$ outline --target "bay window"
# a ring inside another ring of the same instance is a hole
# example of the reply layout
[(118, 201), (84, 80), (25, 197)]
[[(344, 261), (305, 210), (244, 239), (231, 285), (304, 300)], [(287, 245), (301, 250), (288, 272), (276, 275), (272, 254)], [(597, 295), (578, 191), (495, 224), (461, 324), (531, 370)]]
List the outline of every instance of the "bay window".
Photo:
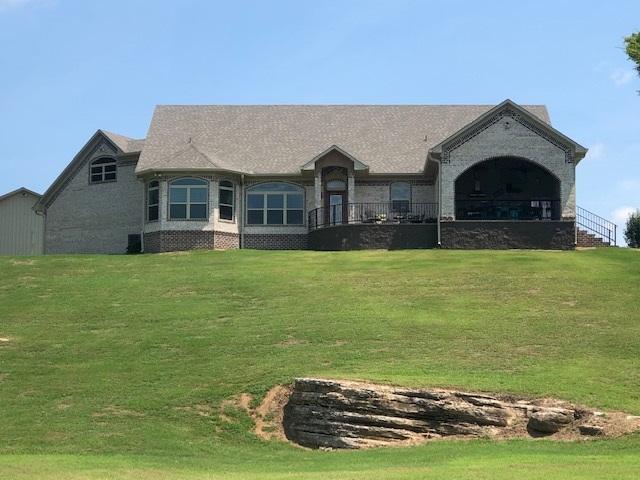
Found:
[(204, 180), (195, 178), (181, 178), (170, 183), (169, 190), (169, 218), (172, 220), (206, 220), (208, 216), (208, 182)]
[(154, 180), (148, 183), (147, 190), (147, 221), (157, 221), (159, 216), (159, 182)]
[(220, 182), (219, 189), (219, 218), (223, 220), (233, 220), (234, 216), (234, 184), (230, 181), (224, 180)]

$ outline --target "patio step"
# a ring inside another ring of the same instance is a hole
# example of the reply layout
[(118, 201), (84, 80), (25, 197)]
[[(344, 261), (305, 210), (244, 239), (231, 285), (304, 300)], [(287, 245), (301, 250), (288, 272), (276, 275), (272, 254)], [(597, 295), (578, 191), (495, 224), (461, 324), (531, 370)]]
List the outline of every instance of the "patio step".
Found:
[(578, 228), (577, 231), (577, 247), (609, 247), (612, 245), (608, 242), (597, 236), (582, 229)]
[(617, 245), (617, 224), (579, 206), (576, 206), (577, 247), (608, 247)]

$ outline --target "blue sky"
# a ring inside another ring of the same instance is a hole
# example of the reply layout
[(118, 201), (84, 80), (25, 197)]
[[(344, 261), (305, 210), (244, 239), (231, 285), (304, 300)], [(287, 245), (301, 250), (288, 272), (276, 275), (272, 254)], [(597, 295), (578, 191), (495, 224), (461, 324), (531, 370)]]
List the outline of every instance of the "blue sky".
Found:
[(22, 186), (43, 192), (98, 127), (135, 137), (144, 137), (155, 104), (259, 103), (495, 104), (509, 97), (519, 103), (542, 103), (548, 106), (554, 126), (591, 150), (589, 155), (578, 167), (578, 204), (622, 223), (624, 209), (640, 208), (640, 95), (640, 81), (623, 50), (623, 36), (640, 29), (640, 1), (535, 1), (351, 1), (144, 1), (0, 0), (0, 193)]

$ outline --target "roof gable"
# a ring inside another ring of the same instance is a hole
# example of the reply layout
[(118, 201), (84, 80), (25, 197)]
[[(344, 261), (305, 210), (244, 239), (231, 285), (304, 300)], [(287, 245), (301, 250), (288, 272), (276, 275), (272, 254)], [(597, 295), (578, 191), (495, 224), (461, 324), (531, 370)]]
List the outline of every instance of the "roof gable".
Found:
[(509, 116), (526, 127), (560, 148), (566, 152), (568, 163), (574, 162), (574, 156), (576, 163), (586, 155), (587, 149), (563, 134), (526, 109), (507, 99), (485, 113), (433, 147), (429, 151), (429, 157), (445, 161), (447, 160), (448, 152), (460, 145), (506, 116)]
[(331, 146), (300, 167), (300, 171), (311, 171), (315, 169), (316, 162), (321, 159), (333, 152), (337, 152), (353, 162), (354, 166), (354, 170), (368, 170), (369, 166), (361, 162), (353, 156), (347, 152), (336, 145)]
[(0, 196), (0, 201), (1, 201), (22, 193), (32, 196), (37, 199), (41, 198), (41, 194), (35, 192), (26, 188), (27, 187), (21, 187), (17, 189), (9, 192)]
[[(118, 144), (122, 139), (129, 138), (120, 136), (120, 139), (111, 138), (114, 134), (108, 134), (101, 130), (97, 130), (79, 151), (72, 160), (57, 178), (53, 182), (36, 204), (34, 208), (39, 211), (47, 208), (70, 179), (74, 177), (77, 172), (84, 164), (92, 154), (101, 149), (105, 155), (111, 155), (115, 156), (129, 153), (122, 150)], [(118, 140), (117, 144), (114, 140)]]

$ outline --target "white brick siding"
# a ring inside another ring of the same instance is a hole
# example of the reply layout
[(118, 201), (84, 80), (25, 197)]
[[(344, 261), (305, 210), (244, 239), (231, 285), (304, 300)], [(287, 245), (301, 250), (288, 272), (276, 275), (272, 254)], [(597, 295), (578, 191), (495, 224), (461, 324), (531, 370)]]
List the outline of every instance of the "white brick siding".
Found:
[[(455, 218), (455, 181), (459, 175), (475, 164), (494, 157), (507, 156), (521, 157), (536, 163), (544, 167), (552, 173), (560, 180), (562, 218), (575, 218), (575, 163), (567, 163), (564, 150), (507, 116), (470, 139), (450, 152), (450, 162), (442, 164), (441, 173), (442, 177), (441, 214), (442, 218)], [(504, 127), (508, 120), (509, 128)]]
[(137, 179), (134, 173), (135, 164), (117, 165), (117, 181), (97, 184), (89, 184), (89, 161), (105, 154), (97, 152), (91, 156), (62, 189), (46, 211), (45, 242), (45, 253), (126, 253), (128, 234), (140, 234), (142, 229), (142, 207), (143, 189), (142, 182)]

